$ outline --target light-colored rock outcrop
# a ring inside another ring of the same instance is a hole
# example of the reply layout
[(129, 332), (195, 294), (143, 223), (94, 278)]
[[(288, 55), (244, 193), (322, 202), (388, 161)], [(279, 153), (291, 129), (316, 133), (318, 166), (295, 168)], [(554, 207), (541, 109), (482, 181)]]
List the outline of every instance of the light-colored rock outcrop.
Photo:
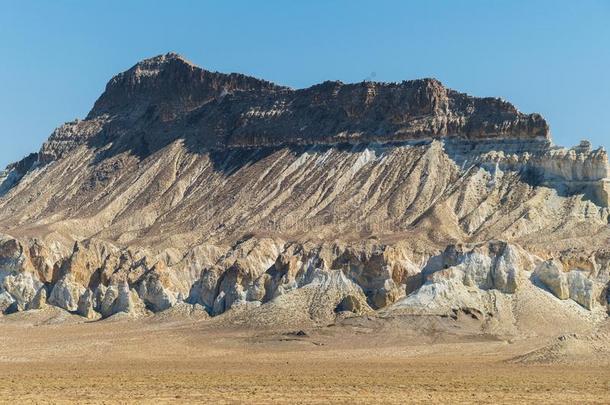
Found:
[(406, 310), (410, 313), (434, 315), (447, 315), (456, 311), (466, 309), (471, 311), (476, 310), (479, 314), (484, 314), (488, 313), (486, 295), (485, 291), (476, 286), (465, 284), (466, 275), (464, 271), (458, 267), (453, 267), (441, 270), (431, 274), (426, 277), (426, 282), (417, 290), (408, 296), (397, 302), (392, 308), (397, 308)]
[(330, 271), (316, 271), (311, 281), (302, 287), (294, 289), (278, 296), (262, 305), (258, 302), (246, 302), (236, 305), (219, 317), (219, 322), (228, 322), (239, 325), (250, 325), (258, 327), (290, 327), (294, 325), (325, 325), (334, 321), (337, 316), (350, 316), (367, 314), (372, 311), (361, 288), (347, 278), (343, 272), (338, 270)]
[(55, 284), (48, 299), (48, 302), (53, 305), (64, 309), (68, 311), (76, 311), (78, 308), (78, 303), (80, 298), (85, 292), (85, 288), (81, 285), (77, 283), (71, 273), (66, 275)]
[[(456, 268), (463, 276), (462, 281), (464, 285), (484, 289), (496, 289), (504, 293), (514, 293), (525, 277), (524, 272), (533, 271), (535, 264), (535, 259), (529, 254), (516, 246), (500, 241), (493, 241), (486, 244), (477, 245), (470, 247), (462, 245), (450, 245), (440, 256), (432, 257), (423, 270), (424, 275), (433, 274), (443, 269)], [(459, 274), (453, 271), (452, 275)]]
[(155, 312), (166, 310), (176, 304), (177, 300), (175, 294), (167, 289), (163, 284), (158, 273), (154, 272), (150, 272), (139, 284), (137, 291), (140, 298), (141, 298), (148, 308)]
[(199, 304), (206, 308), (207, 311), (211, 313), (213, 312), (214, 303), (216, 299), (216, 287), (218, 283), (219, 276), (222, 272), (222, 269), (216, 268), (210, 268), (202, 270), (200, 278), (195, 282), (191, 288), (188, 299), (191, 304)]
[(412, 263), (405, 251), (399, 246), (394, 247), (382, 246), (369, 243), (360, 246), (348, 247), (332, 264), (332, 268), (342, 268), (346, 275), (358, 285), (362, 287), (368, 298), (369, 304), (376, 309), (382, 308), (396, 301), (404, 296), (408, 290), (413, 290), (421, 286), (421, 269)]
[(81, 295), (79, 299), (76, 312), (80, 315), (88, 319), (94, 319), (100, 316), (94, 309), (94, 295), (91, 290), (87, 289), (84, 294)]
[(98, 289), (97, 296), (103, 295), (98, 308), (102, 317), (106, 318), (118, 313), (125, 313), (134, 316), (140, 316), (146, 314), (146, 307), (144, 303), (140, 298), (135, 290), (130, 289), (127, 282), (122, 282), (115, 285), (112, 285), (107, 288)]
[(567, 271), (560, 261), (552, 259), (544, 262), (537, 267), (535, 273), (539, 280), (557, 297), (562, 300), (571, 299), (588, 309), (592, 309), (596, 304), (604, 302), (603, 291), (604, 287), (601, 283), (597, 282), (589, 277), (589, 272), (578, 269)]
[(534, 268), (538, 259), (517, 246), (501, 241), (492, 241), (486, 244), (470, 245), (451, 245), (441, 254), (430, 259), (422, 271), (424, 282), (422, 286), (388, 308), (389, 314), (393, 311), (429, 315), (454, 316), (459, 312), (464, 312), (478, 319), (486, 319), (497, 315), (502, 301), (511, 299), (523, 288), (525, 283), (530, 283), (529, 274)]
[(564, 300), (570, 298), (570, 291), (568, 283), (568, 278), (561, 263), (556, 260), (548, 260), (537, 267), (535, 274), (546, 287), (558, 298)]
[(585, 272), (577, 270), (568, 272), (569, 297), (587, 309), (592, 309), (599, 300), (601, 292), (601, 287), (597, 285), (593, 280), (589, 279)]
[[(199, 279), (193, 284), (188, 298), (188, 302), (202, 304), (211, 314), (220, 314), (235, 305), (247, 302), (254, 303), (265, 303), (312, 283), (321, 273), (328, 274), (337, 269), (362, 290), (367, 298), (368, 305), (377, 308), (383, 307), (405, 295), (407, 289), (417, 289), (421, 283), (420, 269), (409, 259), (404, 246), (387, 246), (375, 243), (347, 245), (289, 243), (279, 247), (275, 242), (250, 240), (234, 247), (238, 252), (243, 250), (243, 245), (253, 246), (247, 255), (234, 261), (225, 258), (213, 266), (202, 271)], [(227, 257), (235, 257), (236, 252)], [(253, 260), (252, 255), (260, 259)]]
[(11, 295), (16, 302), (19, 309), (21, 310), (25, 309), (34, 298), (43, 286), (43, 284), (31, 273), (25, 272), (11, 274), (5, 277), (1, 285), (2, 289)]
[(6, 313), (10, 311), (12, 309), (16, 309), (15, 306), (15, 301), (13, 297), (7, 292), (6, 291), (2, 291), (1, 293), (0, 291), (0, 313)]
[(44, 287), (40, 289), (39, 290), (33, 299), (28, 305), (29, 306), (25, 309), (31, 310), (29, 309), (34, 310), (43, 309), (48, 306), (47, 301), (47, 291)]
[(282, 249), (282, 243), (276, 240), (266, 239), (259, 240), (251, 238), (237, 244), (228, 255), (224, 257), (214, 267), (203, 270), (199, 279), (192, 287), (188, 298), (189, 302), (201, 304), (214, 314), (219, 314), (227, 310), (236, 303), (251, 301), (257, 301), (265, 296), (264, 288), (259, 277), (273, 266)]
[(18, 273), (24, 271), (28, 264), (28, 259), (23, 246), (21, 242), (11, 236), (0, 233), (0, 277), (3, 277), (2, 274), (6, 275), (10, 273)]

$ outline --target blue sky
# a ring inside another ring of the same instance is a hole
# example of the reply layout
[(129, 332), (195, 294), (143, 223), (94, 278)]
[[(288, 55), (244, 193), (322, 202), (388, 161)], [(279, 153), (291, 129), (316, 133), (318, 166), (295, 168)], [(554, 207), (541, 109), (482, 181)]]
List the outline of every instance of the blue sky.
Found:
[(294, 87), (304, 87), (328, 79), (355, 82), (373, 78), (380, 81), (395, 81), (425, 77), (436, 77), (449, 87), (478, 96), (499, 96), (511, 101), (524, 112), (540, 112), (549, 120), (556, 144), (572, 145), (587, 137), (596, 145), (610, 146), (610, 0), (550, 1), (332, 1), (158, 1), (0, 0), (0, 151), (0, 167), (38, 149), (54, 128), (66, 121), (84, 117), (113, 75), (128, 68), (141, 59), (174, 50), (204, 68), (227, 72), (242, 72)]

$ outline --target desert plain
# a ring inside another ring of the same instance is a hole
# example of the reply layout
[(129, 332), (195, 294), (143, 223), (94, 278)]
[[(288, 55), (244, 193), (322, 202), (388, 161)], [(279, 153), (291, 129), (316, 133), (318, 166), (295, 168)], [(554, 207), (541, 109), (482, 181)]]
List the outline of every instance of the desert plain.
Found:
[(7, 403), (156, 403), (184, 402), (229, 403), (411, 403), (415, 402), (480, 403), (608, 403), (610, 399), (610, 371), (606, 341), (567, 335), (558, 338), (505, 340), (500, 337), (476, 333), (478, 321), (463, 313), (454, 318), (402, 317), (385, 319), (375, 316), (339, 318), (336, 323), (304, 330), (260, 329), (203, 317), (161, 314), (145, 319), (124, 317), (85, 323), (81, 318), (54, 308), (0, 317), (0, 401)]

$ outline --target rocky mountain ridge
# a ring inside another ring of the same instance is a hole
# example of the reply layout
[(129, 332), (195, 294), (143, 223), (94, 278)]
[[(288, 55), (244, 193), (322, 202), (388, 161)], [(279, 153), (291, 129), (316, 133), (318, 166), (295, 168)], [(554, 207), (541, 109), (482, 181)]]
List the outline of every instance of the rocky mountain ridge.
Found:
[(53, 305), (89, 318), (106, 317), (122, 312), (138, 315), (165, 310), (177, 305), (193, 305), (215, 316), (225, 314), (266, 324), (291, 320), (325, 323), (342, 313), (420, 314), (448, 316), (465, 309), (496, 329), (496, 319), (515, 317), (521, 302), (539, 301), (586, 322), (605, 314), (610, 273), (608, 217), (610, 171), (606, 152), (585, 142), (572, 149), (553, 147), (547, 122), (538, 114), (522, 114), (508, 102), (494, 98), (475, 98), (446, 88), (433, 79), (388, 83), (325, 83), (298, 91), (244, 75), (207, 72), (173, 53), (142, 61), (111, 80), (86, 119), (64, 124), (53, 132), (40, 151), (11, 166), (0, 177), (0, 310), (7, 313)]
[(207, 71), (192, 64), (178, 55), (171, 53), (142, 61), (127, 71), (116, 76), (111, 80), (85, 120), (66, 124), (55, 131), (40, 152), (40, 161), (47, 162), (60, 156), (75, 145), (86, 143), (102, 146), (112, 142), (115, 148), (127, 148), (144, 156), (181, 137), (194, 147), (222, 149), (230, 147), (267, 147), (272, 146), (380, 142), (429, 139), (452, 136), (470, 139), (507, 137), (514, 138), (549, 138), (547, 122), (538, 114), (522, 114), (508, 102), (495, 98), (476, 98), (446, 88), (433, 78), (392, 83), (366, 82), (354, 84), (327, 82), (304, 89), (294, 90), (240, 74), (225, 74)]

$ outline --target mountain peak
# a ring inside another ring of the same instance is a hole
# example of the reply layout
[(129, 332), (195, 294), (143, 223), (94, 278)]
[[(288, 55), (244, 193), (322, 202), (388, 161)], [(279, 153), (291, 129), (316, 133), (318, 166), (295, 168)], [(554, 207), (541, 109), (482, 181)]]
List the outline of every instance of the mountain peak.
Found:
[(149, 70), (157, 70), (166, 66), (172, 63), (178, 63), (195, 68), (199, 68), (197, 66), (178, 53), (172, 52), (168, 52), (168, 53), (155, 56), (150, 58), (144, 59), (139, 62), (126, 72), (124, 73), (133, 73), (138, 71)]
[(88, 119), (105, 114), (114, 115), (139, 115), (151, 105), (165, 105), (176, 114), (193, 109), (217, 97), (227, 91), (278, 88), (275, 84), (240, 74), (226, 74), (208, 71), (196, 65), (177, 53), (171, 52), (142, 60), (126, 71), (118, 74), (109, 81), (104, 92), (97, 101), (89, 114)]

